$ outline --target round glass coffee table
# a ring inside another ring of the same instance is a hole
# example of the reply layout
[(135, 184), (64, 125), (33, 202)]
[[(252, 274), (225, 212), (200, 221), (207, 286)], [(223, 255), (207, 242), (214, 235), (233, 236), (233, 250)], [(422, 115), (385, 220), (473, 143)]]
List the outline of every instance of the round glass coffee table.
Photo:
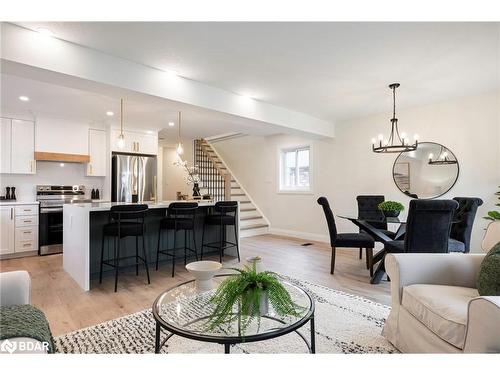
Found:
[[(237, 320), (220, 326), (213, 330), (207, 329), (207, 323), (213, 311), (214, 306), (210, 303), (210, 299), (221, 282), (230, 275), (218, 275), (213, 278), (213, 287), (208, 290), (199, 290), (194, 280), (183, 283), (165, 291), (155, 300), (152, 309), (156, 323), (155, 344), (155, 353), (159, 353), (161, 349), (170, 338), (175, 335), (194, 340), (215, 343), (223, 345), (226, 354), (230, 353), (230, 346), (236, 344), (268, 340), (291, 333), (297, 334), (305, 343), (310, 353), (315, 353), (314, 302), (308, 292), (299, 286), (285, 280), (280, 280), (290, 294), (295, 304), (299, 307), (299, 316), (282, 316), (277, 314), (269, 303), (269, 312), (260, 319), (260, 325), (256, 318), (249, 324), (244, 333), (240, 333)], [(310, 322), (310, 338), (309, 340), (297, 329)], [(161, 341), (162, 329), (166, 330), (166, 337)]]

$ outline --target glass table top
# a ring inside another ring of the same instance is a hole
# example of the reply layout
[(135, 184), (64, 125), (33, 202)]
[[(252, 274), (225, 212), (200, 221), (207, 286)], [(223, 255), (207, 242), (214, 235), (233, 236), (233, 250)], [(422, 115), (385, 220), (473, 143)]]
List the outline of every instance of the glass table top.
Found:
[[(188, 337), (197, 338), (202, 337), (206, 339), (213, 338), (215, 342), (225, 338), (248, 338), (254, 336), (278, 336), (285, 331), (289, 332), (296, 329), (308, 321), (314, 311), (314, 303), (308, 293), (299, 286), (280, 278), (283, 285), (290, 294), (299, 312), (298, 316), (284, 316), (276, 314), (269, 302), (268, 313), (259, 320), (254, 318), (242, 334), (237, 320), (222, 325), (213, 330), (209, 330), (208, 323), (209, 319), (213, 312), (214, 307), (210, 300), (217, 288), (224, 279), (232, 276), (227, 274), (214, 276), (212, 288), (208, 290), (200, 290), (194, 280), (181, 284), (162, 293), (153, 304), (153, 313), (157, 321), (170, 332)], [(232, 312), (237, 313), (237, 305)]]
[(368, 218), (370, 219), (365, 218), (361, 218), (356, 214), (350, 214), (344, 215), (336, 215), (339, 217), (344, 219), (353, 220), (362, 220), (370, 223), (377, 223), (398, 224), (405, 224), (406, 222), (406, 217), (383, 217), (385, 216), (378, 217)]

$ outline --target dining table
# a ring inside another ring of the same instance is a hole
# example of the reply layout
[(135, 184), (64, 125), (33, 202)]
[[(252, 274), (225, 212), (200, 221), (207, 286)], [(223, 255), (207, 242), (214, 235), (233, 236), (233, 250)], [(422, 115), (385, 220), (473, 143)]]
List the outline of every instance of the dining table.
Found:
[[(336, 215), (340, 218), (345, 219), (350, 221), (362, 230), (372, 236), (375, 241), (384, 244), (390, 241), (403, 240), (406, 230), (406, 219), (401, 219), (398, 217), (388, 217), (382, 216), (378, 218), (372, 218), (368, 219), (359, 217), (356, 215)], [(377, 267), (370, 280), (370, 284), (379, 284), (385, 274), (385, 270), (384, 261), (386, 253), (385, 246), (381, 250), (374, 254), (372, 262), (373, 265), (377, 264)], [(389, 237), (384, 229), (379, 227), (391, 224), (397, 227), (394, 238)]]

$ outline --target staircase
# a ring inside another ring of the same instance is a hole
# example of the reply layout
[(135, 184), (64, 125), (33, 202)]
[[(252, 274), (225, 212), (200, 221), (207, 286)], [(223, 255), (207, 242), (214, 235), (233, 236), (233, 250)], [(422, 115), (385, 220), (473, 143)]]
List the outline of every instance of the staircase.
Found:
[(246, 237), (268, 233), (269, 225), (268, 221), (246, 191), (237, 180), (222, 160), (220, 156), (206, 140), (195, 140), (195, 163), (199, 168), (199, 172), (203, 188), (206, 188), (215, 200), (232, 200), (239, 201), (240, 205), (240, 237)]

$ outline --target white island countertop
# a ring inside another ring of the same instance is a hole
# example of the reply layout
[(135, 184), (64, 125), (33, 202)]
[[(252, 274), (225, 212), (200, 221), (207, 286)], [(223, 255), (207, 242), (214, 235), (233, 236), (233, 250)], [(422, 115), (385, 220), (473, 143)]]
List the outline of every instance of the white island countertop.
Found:
[(212, 200), (188, 200), (190, 201), (183, 200), (178, 201), (164, 201), (156, 202), (152, 201), (148, 202), (133, 203), (117, 202), (107, 202), (77, 203), (73, 203), (69, 206), (83, 208), (91, 212), (96, 211), (108, 211), (114, 206), (132, 204), (147, 204), (150, 209), (164, 208), (168, 208), (171, 203), (180, 202), (178, 203), (192, 202), (196, 202), (200, 207), (211, 206), (215, 204)]
[(8, 200), (0, 200), (0, 206), (5, 206), (24, 205), (38, 205), (39, 203), (38, 201), (30, 200), (26, 201)]

